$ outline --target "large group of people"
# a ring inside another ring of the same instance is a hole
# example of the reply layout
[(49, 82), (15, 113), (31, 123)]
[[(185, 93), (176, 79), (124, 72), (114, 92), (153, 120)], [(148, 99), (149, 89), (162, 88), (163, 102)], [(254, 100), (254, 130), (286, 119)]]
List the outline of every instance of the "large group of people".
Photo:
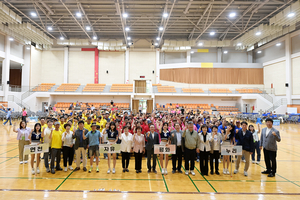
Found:
[[(18, 128), (15, 123), (13, 131), (17, 133), (17, 140), (19, 140), (19, 158), (20, 164), (27, 164), (29, 155), (23, 156), (24, 145), (44, 143), (49, 143), (49, 151), (43, 154), (44, 164), (47, 172), (54, 173), (61, 170), (67, 171), (72, 170), (77, 171), (81, 170), (81, 162), (83, 171), (93, 172), (93, 164), (96, 164), (96, 172), (107, 169), (99, 169), (100, 155), (99, 144), (120, 144), (123, 173), (129, 172), (130, 158), (134, 154), (136, 173), (142, 173), (142, 159), (144, 154), (147, 159), (147, 173), (156, 172), (157, 156), (154, 152), (154, 146), (159, 144), (164, 146), (175, 145), (176, 153), (172, 155), (172, 173), (182, 173), (182, 167), (186, 175), (195, 175), (195, 161), (199, 162), (201, 175), (206, 176), (215, 174), (220, 176), (219, 165), (222, 156), (223, 164), (223, 175), (229, 175), (229, 163), (235, 159), (227, 155), (221, 156), (221, 146), (238, 145), (242, 147), (242, 154), (236, 157), (234, 174), (238, 173), (241, 161), (245, 162), (244, 173), (247, 177), (251, 161), (259, 165), (262, 147), (267, 170), (262, 173), (274, 178), (276, 171), (276, 159), (277, 143), (281, 140), (279, 131), (272, 126), (273, 121), (270, 117), (265, 120), (267, 127), (261, 130), (259, 125), (250, 125), (245, 121), (240, 122), (235, 118), (227, 119), (204, 112), (198, 111), (183, 112), (178, 108), (173, 112), (160, 112), (155, 110), (151, 113), (140, 113), (134, 114), (124, 111), (108, 108), (104, 110), (94, 108), (81, 112), (73, 112), (72, 115), (59, 114), (45, 118), (41, 118), (39, 122), (35, 124), (32, 131), (25, 120), (21, 121)], [(115, 174), (118, 157), (118, 153), (103, 154), (107, 160), (108, 166), (107, 173)], [(40, 173), (40, 153), (31, 157), (32, 174)], [(167, 170), (169, 155), (160, 154), (159, 159), (162, 174), (167, 175)], [(74, 154), (75, 158), (76, 168), (73, 170)], [(185, 164), (184, 169), (181, 162), (184, 157)], [(88, 170), (87, 161), (89, 157), (90, 164)], [(63, 158), (63, 166), (61, 166), (61, 154)], [(36, 158), (36, 168), (33, 166)]]

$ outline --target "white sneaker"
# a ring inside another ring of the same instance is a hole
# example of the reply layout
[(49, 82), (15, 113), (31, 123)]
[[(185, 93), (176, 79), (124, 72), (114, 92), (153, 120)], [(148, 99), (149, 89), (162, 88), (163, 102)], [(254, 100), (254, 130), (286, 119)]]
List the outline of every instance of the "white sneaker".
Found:
[(67, 172), (67, 167), (64, 167), (64, 171)]
[(68, 169), (73, 170), (73, 167), (71, 166), (68, 167), (70, 168)]
[(230, 174), (230, 173), (228, 169), (226, 171), (227, 176), (228, 175)]
[(225, 169), (223, 169), (223, 174), (227, 174), (227, 170)]
[(166, 168), (165, 171), (165, 175), (169, 174), (168, 173)]
[(218, 159), (218, 162), (221, 163), (221, 161), (222, 160)]
[(238, 170), (236, 168), (234, 171), (234, 174), (237, 174), (238, 172)]
[(189, 173), (189, 171), (187, 171), (186, 170), (185, 175), (188, 175)]
[(110, 172), (110, 169), (108, 169), (107, 174), (110, 174), (111, 170)]
[(23, 161), (20, 161), (20, 164), (23, 164)]
[(115, 168), (113, 168), (112, 173), (115, 174)]
[(95, 159), (94, 157), (93, 162), (96, 162), (96, 158)]
[(29, 161), (24, 161), (24, 164), (27, 164), (28, 162)]
[(253, 161), (252, 160), (252, 164), (255, 164), (257, 162)]
[(36, 172), (38, 174), (40, 174), (40, 170), (39, 167), (37, 167)]
[(244, 176), (248, 176), (248, 174), (245, 170), (244, 172)]
[(165, 172), (163, 167), (162, 170), (162, 174), (166, 173)]
[(260, 164), (260, 161), (257, 161), (256, 164)]
[(32, 168), (32, 175), (35, 175), (35, 170), (36, 169)]
[(195, 176), (195, 172), (192, 170), (191, 169), (191, 173), (194, 177)]
[(198, 162), (201, 160), (197, 159), (197, 163)]
[(245, 163), (247, 161), (245, 159), (241, 161)]

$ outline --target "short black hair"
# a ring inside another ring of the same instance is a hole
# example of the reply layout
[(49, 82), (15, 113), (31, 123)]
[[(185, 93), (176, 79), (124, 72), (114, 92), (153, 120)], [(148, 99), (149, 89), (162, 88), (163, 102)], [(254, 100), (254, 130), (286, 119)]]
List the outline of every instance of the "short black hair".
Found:
[(249, 124), (245, 121), (243, 121), (242, 120), (241, 125), (246, 124), (247, 125)]
[(65, 130), (67, 126), (70, 126), (71, 128), (71, 125), (67, 123), (65, 124), (64, 125)]
[(208, 131), (208, 126), (204, 124), (201, 126), (201, 132), (203, 128), (207, 128)]
[(272, 118), (268, 118), (264, 121), (268, 122), (268, 121), (272, 122), (273, 125), (273, 119)]
[(142, 132), (142, 127), (141, 126), (137, 126), (136, 130), (140, 129)]
[(84, 124), (84, 121), (82, 120), (81, 119), (78, 123), (79, 126), (80, 123)]
[(214, 125), (214, 127), (213, 125), (211, 129), (213, 130), (214, 128), (218, 129), (218, 127)]

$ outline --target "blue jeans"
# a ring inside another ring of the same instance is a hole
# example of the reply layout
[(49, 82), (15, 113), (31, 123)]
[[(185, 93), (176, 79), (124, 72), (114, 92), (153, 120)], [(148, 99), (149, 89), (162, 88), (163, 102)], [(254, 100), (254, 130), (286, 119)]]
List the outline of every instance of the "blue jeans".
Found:
[(252, 161), (255, 161), (255, 150), (257, 153), (257, 160), (259, 163), (261, 156), (261, 151), (259, 147), (260, 147), (260, 141), (256, 142), (255, 141), (254, 146), (255, 148), (252, 155)]
[(11, 117), (9, 117), (9, 119), (8, 117), (4, 123), (4, 126), (9, 120), (10, 124), (11, 125), (12, 125), (11, 121)]

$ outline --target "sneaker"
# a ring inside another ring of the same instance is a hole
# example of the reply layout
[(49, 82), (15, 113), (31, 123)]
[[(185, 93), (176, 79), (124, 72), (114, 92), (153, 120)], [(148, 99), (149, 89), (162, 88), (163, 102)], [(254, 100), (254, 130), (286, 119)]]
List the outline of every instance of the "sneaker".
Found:
[(55, 174), (55, 170), (53, 169), (51, 169), (51, 173), (54, 174)]
[(111, 170), (110, 172), (110, 169), (108, 169), (107, 174), (110, 174)]
[(218, 162), (221, 163), (221, 161), (222, 160), (218, 159)]
[(129, 170), (127, 169), (124, 171), (129, 172)]
[(184, 173), (180, 170), (178, 170), (178, 173)]
[(95, 159), (94, 157), (93, 162), (96, 162), (96, 158)]
[(36, 169), (32, 168), (32, 175), (35, 175), (35, 170)]
[(142, 174), (142, 170), (138, 170), (140, 174), (141, 172)]
[(92, 170), (92, 167), (90, 167), (89, 172), (90, 174)]
[(125, 173), (125, 169), (123, 169), (123, 173)]
[(50, 169), (48, 168), (46, 168), (46, 172), (49, 173), (50, 171)]
[(244, 172), (244, 176), (248, 176), (248, 174), (245, 170)]
[(39, 167), (37, 167), (36, 172), (38, 174), (40, 174), (40, 170)]
[(64, 167), (64, 171), (67, 172), (67, 167)]
[(20, 161), (20, 164), (23, 164), (23, 161)]
[(96, 171), (98, 174), (99, 170), (99, 167), (96, 167)]
[(185, 175), (188, 175), (189, 173), (189, 171), (187, 171), (186, 170)]
[(228, 169), (226, 171), (227, 176), (228, 175), (230, 175), (230, 173)]
[(253, 160), (252, 163), (253, 164), (257, 163)]
[(215, 174), (219, 175), (221, 174), (217, 171), (216, 170)]
[(136, 173), (139, 173), (139, 170), (136, 170)]
[(27, 164), (28, 162), (29, 161), (24, 161), (24, 164)]
[(175, 173), (177, 172), (174, 170), (172, 170), (173, 175)]
[(68, 167), (70, 168), (68, 169), (73, 170), (73, 167), (71, 166)]
[(198, 162), (201, 160), (197, 159), (197, 163)]
[(83, 171), (87, 171), (87, 168), (85, 167), (83, 167)]
[(113, 168), (112, 173), (115, 174), (116, 170), (115, 172), (115, 168)]
[(191, 169), (191, 173), (194, 177), (195, 176), (195, 172), (192, 170)]
[(155, 170), (152, 171), (156, 174), (157, 174), (157, 171)]
[(260, 164), (260, 161), (257, 161), (256, 164)]
[(243, 160), (241, 161), (245, 163), (247, 161), (245, 159), (241, 159)]
[(227, 173), (226, 169), (223, 169), (223, 174), (227, 174)]
[(169, 174), (168, 173), (166, 168), (165, 171), (165, 175)]
[(212, 175), (215, 173), (212, 171), (209, 173)]
[(234, 174), (237, 174), (238, 172), (238, 170), (236, 168), (234, 171)]
[(64, 170), (60, 167), (57, 167), (56, 169), (57, 171), (61, 171)]
[(148, 170), (148, 173), (152, 172), (150, 171), (152, 170)]
[(164, 168), (162, 168), (162, 172), (160, 173), (164, 174), (165, 173)]
[(74, 171), (79, 171), (80, 169), (80, 167), (76, 167)]

